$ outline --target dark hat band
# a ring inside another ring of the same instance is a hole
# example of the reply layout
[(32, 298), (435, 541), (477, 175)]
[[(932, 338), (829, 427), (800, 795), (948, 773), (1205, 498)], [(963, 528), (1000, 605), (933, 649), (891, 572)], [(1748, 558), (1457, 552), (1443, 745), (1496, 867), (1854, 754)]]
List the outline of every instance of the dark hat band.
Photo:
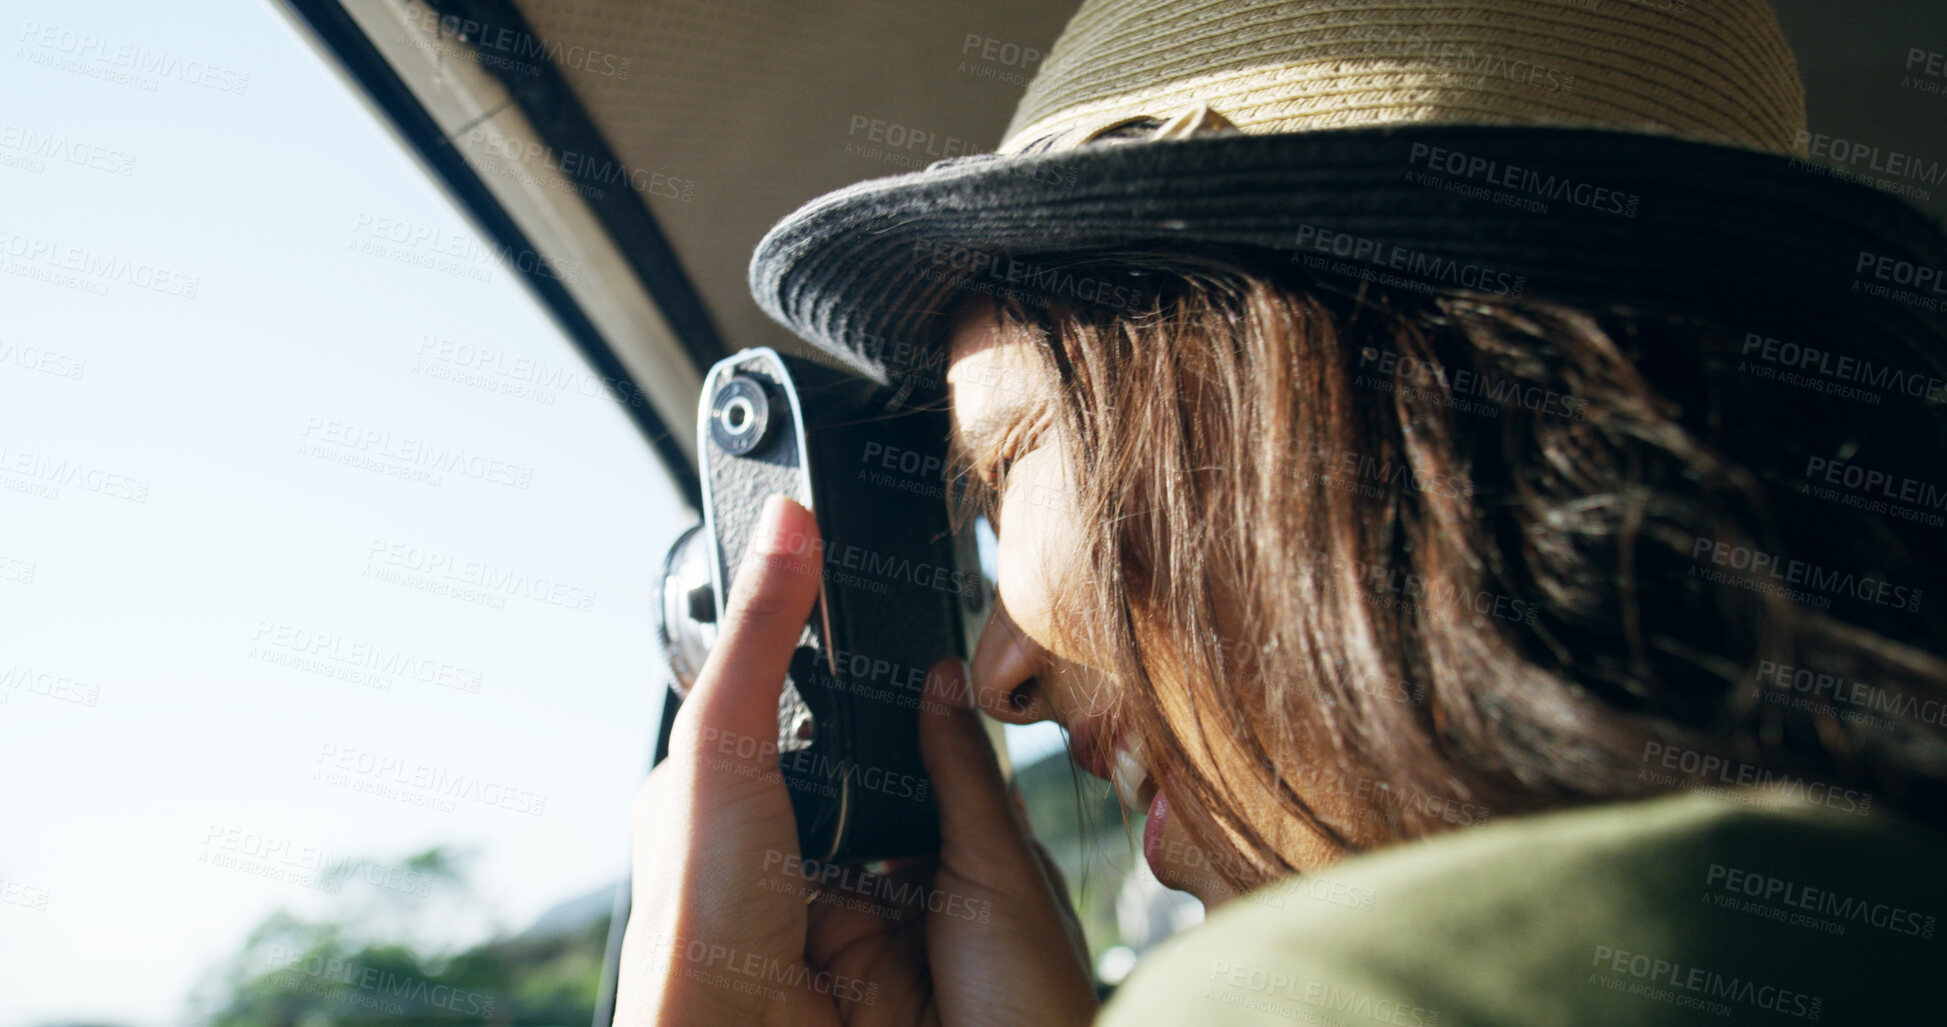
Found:
[(765, 311), (819, 348), (870, 377), (930, 392), (943, 387), (942, 318), (960, 290), (1017, 288), (1098, 303), (1105, 283), (1062, 278), (1059, 255), (1130, 247), (1234, 246), (1280, 254), (1314, 272), (1425, 290), (1565, 301), (1636, 304), (1655, 309), (1749, 310), (1756, 325), (1840, 318), (1947, 353), (1947, 234), (1904, 200), (1828, 176), (1822, 166), (1768, 153), (1639, 133), (1548, 127), (1416, 126), (1267, 135), (1228, 133), (1163, 142), (1099, 144), (1037, 156), (956, 158), (910, 174), (870, 180), (815, 200), (775, 226), (758, 245), (750, 269), (752, 292)]

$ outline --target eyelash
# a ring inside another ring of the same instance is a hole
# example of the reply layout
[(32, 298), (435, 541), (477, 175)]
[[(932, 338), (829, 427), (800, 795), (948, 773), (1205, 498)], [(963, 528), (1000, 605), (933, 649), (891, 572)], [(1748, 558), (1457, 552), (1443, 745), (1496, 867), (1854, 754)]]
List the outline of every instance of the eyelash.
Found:
[(1041, 427), (1037, 425), (1018, 425), (1005, 434), (997, 447), (1001, 451), (999, 457), (992, 462), (991, 469), (984, 472), (975, 469), (980, 510), (998, 532), (1002, 499), (1008, 476), (1016, 462), (1034, 447)]
[(990, 474), (987, 484), (989, 489), (993, 492), (997, 503), (1004, 490), (1008, 474), (1017, 458), (1012, 452), (997, 461), (995, 470)]
[(978, 509), (998, 534), (1000, 522), (1000, 509), (1008, 475), (1017, 458), (1014, 450), (1010, 449), (1004, 456), (994, 462), (993, 469), (979, 478)]

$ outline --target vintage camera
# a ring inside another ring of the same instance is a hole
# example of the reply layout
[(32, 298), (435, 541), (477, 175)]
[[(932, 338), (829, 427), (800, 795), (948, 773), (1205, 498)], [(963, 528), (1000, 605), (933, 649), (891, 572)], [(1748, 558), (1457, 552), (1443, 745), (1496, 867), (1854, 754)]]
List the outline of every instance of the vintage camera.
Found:
[(750, 348), (717, 363), (705, 378), (699, 408), (698, 445), (704, 520), (678, 537), (666, 558), (659, 599), (660, 637), (677, 694), (686, 694), (710, 649), (725, 598), (766, 496), (786, 492), (815, 514), (822, 541), (796, 555), (822, 567), (819, 597), (791, 664), (778, 709), (778, 763), (793, 802), (802, 856), (825, 863), (857, 863), (934, 853), (939, 844), (936, 803), (921, 761), (917, 733), (926, 669), (942, 657), (969, 655), (991, 600), (971, 531), (955, 531), (950, 522), (945, 456), (949, 422), (943, 403), (920, 409), (904, 403), (906, 392), (767, 348)]

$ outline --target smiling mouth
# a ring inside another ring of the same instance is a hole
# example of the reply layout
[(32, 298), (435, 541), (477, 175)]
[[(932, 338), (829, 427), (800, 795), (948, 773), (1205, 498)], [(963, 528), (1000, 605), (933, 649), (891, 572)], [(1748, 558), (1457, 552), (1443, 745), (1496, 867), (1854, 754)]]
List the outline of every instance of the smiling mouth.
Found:
[(1100, 720), (1079, 722), (1070, 732), (1070, 755), (1074, 763), (1090, 774), (1111, 784), (1121, 805), (1131, 813), (1146, 814), (1159, 789), (1148, 765), (1145, 745), (1140, 733), (1130, 730), (1120, 731), (1111, 748), (1104, 751), (1099, 742)]
[(1121, 804), (1130, 812), (1147, 813), (1158, 789), (1148, 766), (1142, 737), (1132, 732), (1124, 732), (1118, 739), (1113, 755), (1111, 767), (1111, 780)]

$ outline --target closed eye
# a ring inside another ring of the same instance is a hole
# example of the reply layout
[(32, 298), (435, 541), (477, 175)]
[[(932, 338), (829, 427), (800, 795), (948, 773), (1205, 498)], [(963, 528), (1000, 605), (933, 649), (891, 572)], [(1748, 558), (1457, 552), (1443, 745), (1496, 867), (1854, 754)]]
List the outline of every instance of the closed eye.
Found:
[(982, 424), (971, 439), (956, 430), (949, 448), (949, 461), (955, 477), (962, 477), (971, 487), (966, 490), (965, 498), (972, 500), (974, 509), (987, 518), (998, 534), (1001, 504), (1012, 467), (1036, 449), (1047, 426), (1046, 415), (1031, 417), (1018, 405), (1007, 416), (989, 420)]
[(986, 482), (988, 488), (994, 495), (996, 501), (1004, 495), (1007, 476), (1016, 460), (1016, 456), (1011, 453), (1005, 457), (999, 460), (995, 468), (989, 475)]
[(993, 463), (977, 476), (978, 488), (974, 490), (977, 510), (990, 524), (998, 537), (1000, 521), (1000, 507), (1005, 491), (1007, 474), (1013, 463), (1013, 457), (1009, 456)]

